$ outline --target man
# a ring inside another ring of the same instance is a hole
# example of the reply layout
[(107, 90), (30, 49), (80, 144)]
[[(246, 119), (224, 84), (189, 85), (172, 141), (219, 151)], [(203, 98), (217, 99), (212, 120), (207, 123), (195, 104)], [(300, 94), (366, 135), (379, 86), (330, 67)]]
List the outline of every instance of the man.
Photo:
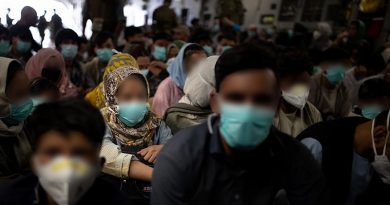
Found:
[(368, 119), (373, 119), (383, 111), (390, 108), (390, 88), (384, 80), (380, 78), (376, 78), (365, 81), (360, 87), (358, 93), (358, 106), (360, 109), (360, 113), (354, 113), (359, 114)]
[(126, 43), (123, 49), (124, 54), (125, 53), (129, 53), (133, 48), (134, 44), (138, 44), (134, 46), (139, 46), (137, 45), (142, 44), (145, 48), (145, 37), (142, 28), (133, 26), (129, 26), (124, 29), (124, 37), (126, 41)]
[[(390, 155), (390, 149), (386, 149), (385, 143), (389, 148), (389, 141), (387, 139), (389, 135), (389, 116), (390, 112), (386, 109), (373, 120), (366, 119), (361, 117), (342, 118), (331, 121), (319, 123), (307, 129), (300, 135), (297, 138), (310, 149), (313, 155), (320, 164), (326, 177), (328, 185), (330, 189), (330, 196), (331, 204), (389, 204), (390, 184), (390, 165), (388, 158)], [(368, 201), (362, 201), (358, 199), (367, 194), (363, 193), (370, 188), (376, 189), (378, 186), (380, 191), (368, 197)]]
[(32, 47), (34, 40), (29, 29), (26, 27), (18, 25), (14, 25), (14, 26), (10, 28), (10, 34), (12, 46), (11, 49), (9, 56), (20, 61), (24, 66), (32, 55)]
[(320, 204), (324, 202), (321, 198), (324, 190), (324, 184), (323, 177), (319, 168), (309, 152), (299, 143), (290, 137), (277, 131), (271, 125), (280, 95), (280, 90), (274, 70), (275, 59), (270, 51), (253, 45), (244, 44), (228, 51), (221, 56), (217, 62), (215, 69), (216, 81), (216, 93), (211, 94), (211, 107), (217, 115), (209, 118), (207, 123), (182, 131), (173, 138), (160, 153), (153, 175), (151, 204), (223, 204), (301, 204)]
[(86, 87), (86, 83), (81, 66), (81, 64), (76, 57), (78, 53), (80, 42), (78, 35), (73, 30), (69, 29), (61, 29), (57, 34), (55, 40), (56, 49), (61, 52), (64, 58), (66, 66), (68, 76), (72, 83), (76, 86), (80, 88)]
[(349, 94), (352, 98), (352, 106), (356, 105), (358, 101), (358, 91), (361, 84), (365, 81), (369, 79), (381, 77), (382, 73), (386, 66), (383, 58), (381, 54), (378, 53), (374, 54), (370, 54), (365, 51), (358, 55), (357, 63), (355, 67), (352, 68), (346, 72), (345, 80), (344, 82), (346, 87), (349, 92)]
[(93, 88), (97, 86), (101, 81), (102, 83), (102, 77), (106, 67), (113, 54), (114, 54), (112, 50), (115, 48), (114, 42), (114, 38), (112, 34), (108, 32), (99, 32), (95, 37), (93, 41), (94, 52), (95, 52), (97, 56), (90, 61), (85, 64), (86, 80), (87, 88)]
[(173, 38), (175, 40), (180, 40), (186, 42), (188, 42), (190, 35), (191, 35), (190, 30), (187, 26), (183, 25), (181, 25), (177, 27), (172, 31), (174, 31)]
[(309, 72), (313, 69), (309, 62), (309, 57), (304, 53), (294, 49), (283, 51), (278, 58), (278, 72), (280, 79), (280, 85), (282, 92), (282, 98), (280, 101), (279, 108), (275, 117), (274, 122), (275, 127), (284, 133), (295, 137), (308, 127), (318, 122), (322, 121), (321, 114), (314, 105), (307, 101), (310, 89), (310, 76)]
[(178, 24), (177, 21), (177, 17), (176, 14), (173, 9), (169, 8), (172, 2), (172, 0), (164, 0), (164, 1), (163, 5), (157, 8), (153, 13), (153, 28), (154, 32), (166, 32), (170, 33), (174, 27), (175, 28)]
[(236, 39), (234, 35), (230, 33), (224, 33), (226, 34), (221, 34), (218, 38), (217, 54), (221, 54), (225, 51), (235, 46), (236, 44)]
[(312, 78), (310, 89), (309, 100), (315, 107), (317, 107), (322, 114), (323, 119), (326, 120), (342, 117), (348, 116), (350, 112), (352, 107), (351, 98), (347, 89), (344, 81), (346, 69), (349, 67), (349, 56), (347, 52), (341, 49), (337, 48), (329, 48), (322, 53), (320, 65), (322, 72), (315, 75)]
[(86, 102), (78, 100), (70, 100), (68, 101), (48, 103), (37, 107), (31, 118), (31, 122), (33, 142), (33, 152), (31, 160), (34, 173), (19, 178), (8, 185), (0, 187), (0, 204), (42, 204), (46, 205), (57, 204), (129, 204), (119, 192), (117, 188), (97, 177), (105, 160), (99, 157), (101, 145), (105, 131), (105, 123), (99, 111)]
[[(34, 8), (33, 8), (29, 6), (26, 6), (22, 9), (21, 14), (21, 19), (13, 26), (19, 26), (27, 28), (31, 36), (32, 36), (31, 32), (29, 29), (30, 27), (34, 27), (36, 26), (38, 22), (38, 18), (37, 13)], [(32, 50), (37, 51), (42, 48), (39, 43), (37, 43), (34, 39), (31, 46)], [(11, 29), (12, 31), (12, 28)]]

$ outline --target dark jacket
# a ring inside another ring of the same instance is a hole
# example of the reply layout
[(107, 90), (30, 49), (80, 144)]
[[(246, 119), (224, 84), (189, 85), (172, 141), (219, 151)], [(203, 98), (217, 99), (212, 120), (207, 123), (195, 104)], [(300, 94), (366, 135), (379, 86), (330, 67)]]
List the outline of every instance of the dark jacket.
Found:
[(214, 118), (208, 122), (181, 131), (168, 142), (160, 153), (154, 170), (152, 182), (152, 193), (151, 204), (155, 205), (214, 204), (286, 204), (288, 199), (290, 204), (303, 204), (307, 205), (314, 204), (324, 204), (327, 202), (323, 199), (325, 186), (323, 176), (318, 165), (305, 147), (293, 138), (279, 132), (274, 127), (266, 140), (253, 151), (236, 153), (233, 157), (228, 157), (222, 147), (220, 135), (218, 130), (219, 118)]
[(297, 136), (298, 141), (309, 137), (317, 140), (322, 145), (322, 168), (330, 190), (331, 204), (344, 204), (349, 194), (351, 182), (352, 165), (354, 148), (354, 138), (355, 130), (357, 126), (368, 121), (368, 119), (360, 117), (352, 117), (348, 118), (343, 118), (331, 121), (321, 122), (310, 127)]
[[(45, 204), (46, 194), (42, 187), (39, 185), (38, 178), (32, 174), (16, 179), (9, 183), (0, 185), (0, 205), (24, 205), (41, 204)], [(89, 190), (81, 199), (77, 204), (84, 205), (90, 204), (109, 205), (113, 205), (130, 204), (124, 196), (120, 193), (118, 189), (108, 182), (98, 177), (92, 186)]]

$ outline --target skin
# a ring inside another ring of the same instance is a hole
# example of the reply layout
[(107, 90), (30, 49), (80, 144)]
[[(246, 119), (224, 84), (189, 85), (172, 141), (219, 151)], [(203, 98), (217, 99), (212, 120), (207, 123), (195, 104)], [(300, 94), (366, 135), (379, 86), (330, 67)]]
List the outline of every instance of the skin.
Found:
[(107, 48), (110, 49), (114, 49), (114, 44), (113, 39), (109, 38), (104, 42), (104, 43), (100, 45), (96, 45), (95, 48), (95, 52), (99, 49), (103, 49)]
[[(355, 130), (354, 141), (354, 150), (360, 155), (372, 161), (374, 160), (374, 154), (372, 145), (371, 130), (372, 125), (372, 121), (368, 121), (368, 122), (358, 125)], [(379, 155), (381, 155), (385, 144), (385, 139), (387, 134), (387, 130), (385, 126), (381, 125), (376, 125), (375, 129), (374, 130), (374, 140), (375, 146)], [(386, 153), (385, 153), (388, 158), (390, 158), (390, 149), (386, 149)], [(390, 141), (388, 141), (387, 147), (389, 147), (390, 145)]]
[[(36, 149), (33, 155), (32, 159), (36, 160), (36, 163), (31, 163), (33, 170), (36, 170), (36, 164), (44, 165), (50, 162), (54, 157), (59, 156), (75, 157), (79, 157), (84, 160), (88, 163), (92, 165), (104, 165), (104, 159), (99, 157), (100, 147), (95, 145), (88, 140), (86, 136), (79, 132), (75, 131), (71, 131), (67, 133), (63, 133), (53, 130), (51, 130), (41, 135), (37, 143)], [(52, 198), (47, 193), (47, 204), (56, 204)]]
[[(308, 86), (309, 88), (310, 80), (310, 74), (307, 72), (303, 72), (303, 73), (296, 75), (289, 76), (283, 77), (280, 81), (280, 86), (282, 90), (289, 90), (293, 86), (296, 84), (304, 84)], [(285, 113), (290, 113), (295, 112), (298, 108), (295, 107), (284, 100), (281, 100), (280, 107), (283, 111)]]
[[(117, 91), (115, 95), (119, 104), (127, 102), (141, 101), (142, 102), (148, 102), (148, 96), (146, 88), (144, 84), (141, 80), (135, 78), (129, 77), (122, 82)], [(153, 169), (146, 165), (138, 161), (132, 161), (130, 165), (129, 172), (129, 177), (147, 181), (151, 181), (152, 171)], [(138, 152), (144, 159), (151, 163), (156, 163), (156, 158), (161, 149), (162, 149), (163, 145), (152, 145), (143, 149)]]
[(388, 108), (390, 105), (390, 99), (388, 97), (384, 96), (381, 97), (373, 99), (359, 99), (358, 105), (361, 109), (362, 108), (369, 105), (380, 105), (385, 108)]
[(185, 59), (184, 62), (184, 67), (187, 74), (191, 73), (191, 72), (197, 63), (198, 63), (202, 60), (207, 58), (207, 54), (205, 52), (201, 51), (194, 53), (190, 56)]
[(48, 102), (52, 102), (58, 100), (60, 96), (59, 92), (52, 90), (47, 90), (43, 92), (38, 96), (33, 96), (35, 97), (39, 97), (44, 99), (48, 101)]
[(31, 26), (35, 26), (38, 22), (38, 17), (36, 11), (31, 7), (26, 7), (22, 9), (21, 16), (21, 20), (20, 20), (24, 25)]
[[(280, 94), (275, 75), (270, 69), (261, 69), (256, 70), (247, 70), (233, 73), (225, 77), (222, 81), (218, 93), (212, 92), (210, 99), (210, 103), (212, 110), (216, 113), (220, 113), (219, 102), (218, 98), (221, 98), (223, 101), (236, 104), (250, 104), (256, 106), (260, 106), (265, 107), (276, 110), (280, 98)], [(225, 152), (229, 155), (235, 155), (233, 149), (229, 147), (222, 137), (221, 139)]]
[(176, 57), (179, 52), (179, 49), (175, 47), (172, 47), (168, 49), (167, 57), (168, 59)]
[(154, 42), (154, 46), (168, 47), (168, 46), (170, 43), (171, 42), (165, 39), (159, 39)]
[(173, 39), (177, 40), (181, 40), (185, 42), (187, 42), (189, 38), (189, 36), (184, 32), (180, 30), (175, 30), (174, 32)]
[(10, 81), (6, 88), (5, 93), (7, 97), (8, 97), (11, 103), (19, 103), (26, 99), (29, 95), (29, 86), (28, 82), (29, 82), (28, 78), (24, 71), (18, 71), (15, 75), (13, 79), (11, 80)]
[(148, 69), (148, 68), (150, 64), (150, 57), (148, 56), (141, 56), (137, 58), (137, 62), (140, 69), (141, 70), (143, 70)]
[(341, 64), (346, 68), (350, 67), (350, 64), (348, 60), (344, 60), (346, 61), (336, 62), (324, 62), (320, 63), (320, 66), (323, 71), (323, 75), (322, 77), (325, 83), (325, 87), (330, 90), (334, 89), (338, 86), (337, 85), (333, 85), (328, 81), (324, 75), (325, 75), (327, 74), (327, 70), (332, 66)]

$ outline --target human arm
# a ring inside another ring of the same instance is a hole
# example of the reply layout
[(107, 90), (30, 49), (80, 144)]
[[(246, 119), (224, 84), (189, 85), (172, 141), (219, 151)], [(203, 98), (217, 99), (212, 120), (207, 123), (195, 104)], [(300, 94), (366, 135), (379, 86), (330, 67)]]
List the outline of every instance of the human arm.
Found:
[(115, 142), (114, 136), (113, 137), (109, 128), (107, 128), (106, 134), (105, 134), (100, 154), (106, 160), (103, 168), (103, 172), (120, 178), (130, 178), (142, 180), (147, 181), (151, 181), (152, 171), (153, 169), (146, 165), (140, 162), (133, 159), (133, 155), (124, 153), (122, 153), (119, 146), (113, 142)]

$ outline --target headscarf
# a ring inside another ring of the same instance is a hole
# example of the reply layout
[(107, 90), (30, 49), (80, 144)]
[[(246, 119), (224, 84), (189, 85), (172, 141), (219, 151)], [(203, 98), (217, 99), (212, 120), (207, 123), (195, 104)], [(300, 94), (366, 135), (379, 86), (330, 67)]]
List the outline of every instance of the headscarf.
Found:
[[(107, 75), (110, 73), (119, 68), (123, 66), (127, 66), (132, 67), (138, 70), (138, 66), (137, 62), (131, 55), (124, 53), (118, 53), (111, 58), (107, 66), (103, 75), (103, 82)], [(102, 81), (98, 86), (86, 95), (85, 99), (89, 102), (96, 107), (100, 109), (105, 107), (106, 106), (104, 93), (104, 88), (103, 83)]]
[(124, 80), (133, 75), (139, 75), (144, 80), (146, 87), (148, 95), (149, 97), (149, 87), (148, 82), (146, 78), (143, 74), (139, 72), (137, 68), (127, 66), (121, 67), (115, 70), (106, 76), (104, 83), (105, 98), (107, 106), (101, 110), (104, 118), (110, 127), (113, 134), (121, 143), (132, 146), (144, 145), (148, 146), (153, 144), (153, 138), (155, 134), (156, 130), (159, 126), (161, 121), (154, 113), (150, 112), (146, 115), (144, 120), (141, 126), (137, 127), (128, 127), (118, 119), (118, 103), (115, 95), (119, 87)]
[(25, 70), (26, 73), (29, 79), (31, 80), (38, 77), (42, 77), (42, 70), (44, 66), (49, 59), (53, 59), (55, 60), (57, 65), (61, 72), (61, 77), (57, 85), (61, 94), (63, 95), (70, 96), (78, 95), (75, 93), (71, 93), (70, 95), (70, 90), (76, 87), (70, 82), (66, 69), (66, 67), (64, 59), (61, 53), (60, 54), (57, 50), (50, 48), (44, 48), (39, 50), (37, 54), (30, 58), (26, 65)]
[(220, 56), (211, 56), (206, 59), (202, 61), (195, 67), (193, 72), (189, 75), (185, 83), (184, 90), (185, 94), (179, 102), (189, 104), (198, 107), (204, 108), (209, 107), (209, 98), (210, 94), (215, 88), (215, 65), (219, 57)]
[(186, 49), (189, 46), (194, 44), (190, 43), (187, 43), (189, 44), (185, 44), (180, 50), (177, 56), (169, 66), (167, 69), (170, 76), (177, 86), (181, 89), (183, 89), (187, 76), (186, 72), (185, 74), (184, 63), (184, 57)]

